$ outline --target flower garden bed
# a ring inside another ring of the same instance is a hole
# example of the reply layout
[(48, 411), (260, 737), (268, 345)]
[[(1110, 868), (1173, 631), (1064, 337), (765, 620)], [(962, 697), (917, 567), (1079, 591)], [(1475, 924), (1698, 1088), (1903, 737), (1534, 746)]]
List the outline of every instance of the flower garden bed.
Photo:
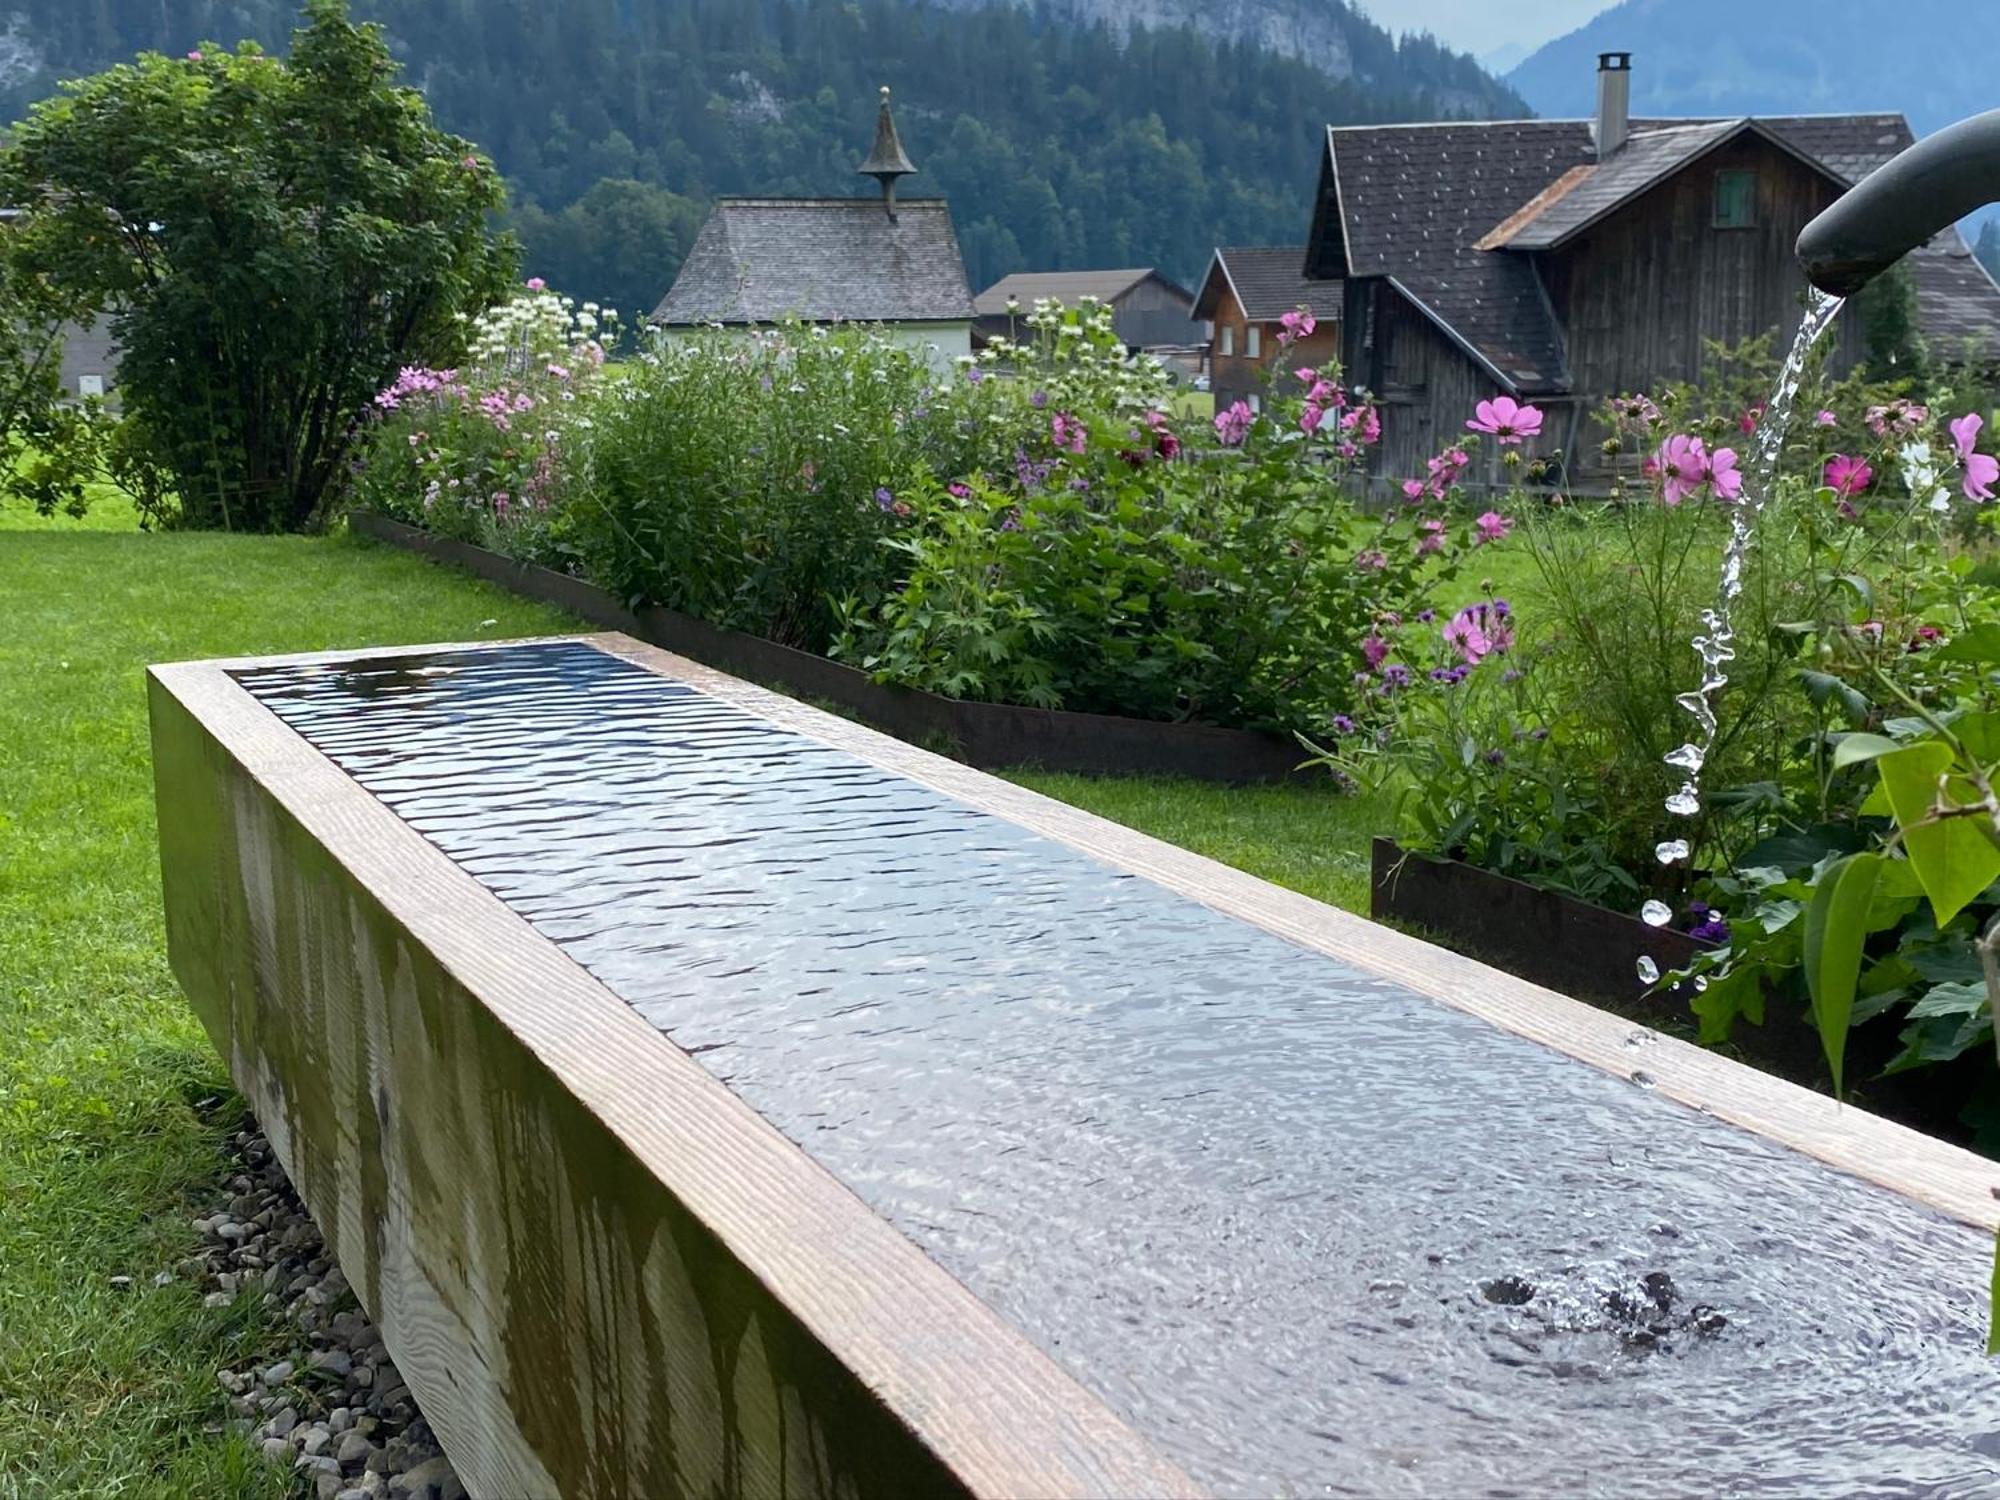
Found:
[[(1649, 957), (1664, 975), (1687, 969), (1703, 951), (1703, 944), (1683, 932), (1649, 926), (1635, 917), (1455, 860), (1441, 860), (1404, 850), (1393, 838), (1377, 837), (1372, 844), (1369, 915), (1421, 930), (1503, 971), (1645, 1024), (1677, 1032), (1691, 1031), (1690, 983), (1649, 987), (1637, 978), (1639, 961)], [(1894, 1059), (1900, 1044), (1885, 1030), (1855, 1032), (1848, 1055), (1855, 1076), (1868, 1078), (1865, 1103), (1892, 1118), (1947, 1140), (1967, 1140), (1962, 1112), (1986, 1077), (1982, 1058), (1917, 1074), (1876, 1075)], [(1747, 1062), (1796, 1083), (1827, 1092), (1831, 1082), (1820, 1039), (1801, 1007), (1773, 1000), (1762, 1025), (1738, 1025), (1729, 1036), (1733, 1051)]]
[(468, 570), (531, 599), (563, 607), (593, 623), (630, 633), (697, 662), (832, 705), (900, 738), (948, 752), (981, 768), (1036, 766), (1047, 770), (1096, 774), (1161, 774), (1228, 783), (1276, 781), (1296, 773), (1306, 753), (1276, 736), (1209, 725), (1163, 723), (1112, 716), (952, 699), (875, 682), (865, 671), (653, 605), (630, 610), (596, 585), (372, 513), (350, 514), (349, 525), (357, 534)]

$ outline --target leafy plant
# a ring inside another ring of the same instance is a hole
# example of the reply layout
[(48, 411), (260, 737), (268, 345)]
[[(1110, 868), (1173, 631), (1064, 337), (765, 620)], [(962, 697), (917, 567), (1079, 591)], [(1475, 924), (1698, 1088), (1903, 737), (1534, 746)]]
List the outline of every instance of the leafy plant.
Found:
[(380, 28), (350, 25), (342, 0), (311, 0), (287, 62), (246, 43), (233, 53), (205, 46), (175, 60), (153, 54), (76, 83), (32, 112), (0, 152), (0, 196), (35, 209), (19, 233), (20, 262), (80, 303), (109, 317), (122, 349), (120, 394), (133, 425), (124, 440), (172, 478), (170, 523), (244, 530), (295, 530), (320, 523), (345, 476), (358, 421), (372, 395), (403, 366), (450, 353), (462, 336), (459, 313), (488, 304), (507, 282), (512, 251), (489, 236), (485, 221), (504, 201), (497, 175), (465, 142), (437, 129), (420, 94), (393, 84), (395, 67)]

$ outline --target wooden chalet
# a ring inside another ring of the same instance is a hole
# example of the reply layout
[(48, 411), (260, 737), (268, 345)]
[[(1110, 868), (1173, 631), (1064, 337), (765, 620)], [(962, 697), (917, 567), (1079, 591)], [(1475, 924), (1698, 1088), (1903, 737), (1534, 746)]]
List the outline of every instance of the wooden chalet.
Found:
[[(1805, 282), (1792, 248), (1806, 221), (1914, 138), (1900, 113), (1682, 120), (1628, 118), (1630, 54), (1600, 56), (1596, 119), (1330, 128), (1303, 275), (1344, 284), (1341, 350), (1346, 379), (1381, 399), (1384, 436), (1373, 461), (1386, 479), (1423, 474), (1426, 459), (1460, 435), (1477, 401), (1505, 392), (1546, 413), (1541, 448), (1568, 454), (1572, 482), (1587, 483), (1603, 460), (1587, 420), (1606, 398), (1697, 377), (1708, 341), (1733, 343), (1769, 332), (1788, 342), (1802, 315)], [(1909, 257), (1922, 333), (1940, 358), (2000, 359), (2000, 291), (1954, 228)], [(1837, 324), (1836, 367), (1852, 367), (1862, 353), (1861, 319)]]
[(1263, 393), (1280, 348), (1278, 341), (1283, 315), (1304, 307), (1317, 322), (1313, 334), (1291, 346), (1290, 365), (1312, 365), (1340, 354), (1344, 288), (1339, 280), (1315, 280), (1302, 275), (1306, 246), (1218, 248), (1195, 298), (1194, 315), (1211, 323), (1211, 387), (1218, 410), (1240, 399), (1260, 411)]
[(1032, 310), (1038, 300), (1050, 298), (1072, 307), (1087, 296), (1111, 305), (1117, 337), (1132, 351), (1184, 348), (1205, 343), (1205, 333), (1192, 311), (1194, 298), (1185, 288), (1153, 267), (1014, 273), (1002, 278), (974, 298), (978, 336), (1020, 338), (1019, 315)]

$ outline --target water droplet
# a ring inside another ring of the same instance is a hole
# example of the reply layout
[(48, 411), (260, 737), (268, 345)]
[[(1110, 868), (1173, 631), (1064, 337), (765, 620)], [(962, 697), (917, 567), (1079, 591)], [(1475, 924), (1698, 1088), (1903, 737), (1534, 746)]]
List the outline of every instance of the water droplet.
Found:
[(1693, 743), (1686, 743), (1665, 756), (1664, 760), (1667, 765), (1693, 773), (1698, 772), (1702, 769), (1705, 761), (1705, 753), (1701, 747)]
[(1642, 918), (1649, 926), (1658, 927), (1666, 925), (1672, 918), (1672, 909), (1661, 901), (1654, 899), (1646, 902), (1641, 911)]
[(1701, 804), (1697, 789), (1693, 783), (1688, 783), (1666, 800), (1664, 805), (1667, 812), (1679, 816), (1693, 816), (1700, 811)]
[(1641, 956), (1636, 962), (1636, 971), (1639, 978), (1642, 982), (1649, 985), (1657, 982), (1660, 976), (1660, 972), (1657, 964), (1651, 956)]
[(1633, 1072), (1630, 1076), (1630, 1082), (1643, 1089), (1651, 1089), (1656, 1087), (1656, 1079), (1648, 1073), (1642, 1070)]
[(1629, 1049), (1636, 1049), (1651, 1045), (1657, 1040), (1656, 1033), (1645, 1029), (1638, 1029), (1629, 1033), (1624, 1040), (1624, 1046)]
[(1689, 858), (1691, 851), (1690, 846), (1686, 840), (1675, 839), (1662, 842), (1657, 845), (1655, 851), (1656, 859), (1663, 865), (1669, 865), (1683, 861)]
[(1698, 992), (1705, 991), (1709, 986), (1709, 979), (1704, 975), (1698, 975), (1693, 978), (1692, 982), (1694, 989)]

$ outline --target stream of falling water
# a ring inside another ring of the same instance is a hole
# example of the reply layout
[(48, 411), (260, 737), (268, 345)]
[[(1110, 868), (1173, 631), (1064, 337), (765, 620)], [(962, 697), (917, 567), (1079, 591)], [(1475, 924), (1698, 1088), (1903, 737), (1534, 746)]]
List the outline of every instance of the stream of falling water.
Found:
[[(1701, 613), (1703, 632), (1691, 642), (1703, 665), (1700, 685), (1676, 700), (1696, 720), (1697, 735), (1665, 756), (1666, 764), (1684, 774), (1681, 787), (1665, 800), (1665, 811), (1679, 818), (1697, 817), (1702, 807), (1701, 776), (1719, 732), (1714, 698), (1728, 683), (1727, 667), (1735, 659), (1733, 609), (1742, 589), (1745, 563), (1756, 538), (1758, 522), (1775, 481), (1778, 462), (1792, 419), (1807, 359), (1843, 305), (1843, 299), (1811, 287), (1803, 320), (1755, 434), (1745, 491), (1730, 511), (1730, 535), (1722, 558), (1717, 604)], [(1691, 844), (1686, 838), (1670, 837), (1657, 844), (1655, 854), (1662, 866), (1683, 863), (1691, 856)], [(1640, 914), (1648, 925), (1661, 928), (1673, 918), (1672, 908), (1657, 899), (1646, 902)], [(1638, 963), (1639, 978), (1649, 985), (1660, 977), (1656, 961), (1643, 956)]]

